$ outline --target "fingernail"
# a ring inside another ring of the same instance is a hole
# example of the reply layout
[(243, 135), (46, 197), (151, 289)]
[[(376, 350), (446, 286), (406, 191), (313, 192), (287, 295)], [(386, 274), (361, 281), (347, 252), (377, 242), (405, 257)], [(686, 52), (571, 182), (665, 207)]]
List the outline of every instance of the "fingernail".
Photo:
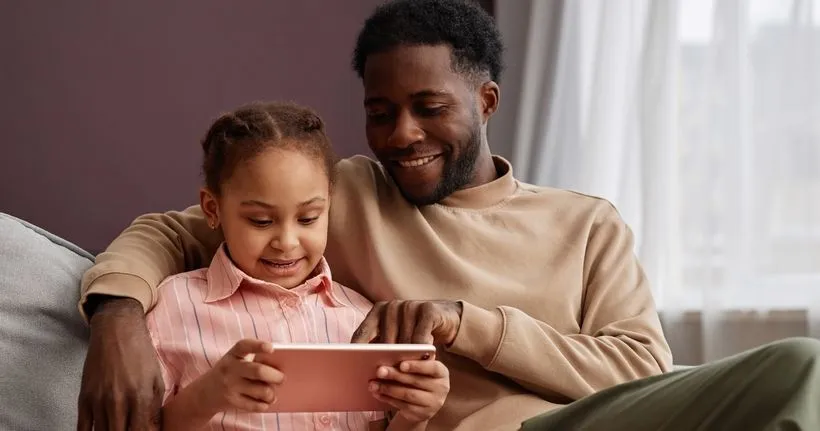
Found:
[(377, 371), (377, 377), (382, 378), (386, 378), (388, 374), (388, 370), (384, 367), (380, 367)]
[(405, 372), (409, 371), (410, 366), (409, 365), (407, 362), (402, 362), (400, 365), (400, 370), (404, 372)]
[(371, 382), (369, 385), (369, 390), (372, 392), (377, 392), (379, 389), (379, 384), (375, 383), (376, 382)]

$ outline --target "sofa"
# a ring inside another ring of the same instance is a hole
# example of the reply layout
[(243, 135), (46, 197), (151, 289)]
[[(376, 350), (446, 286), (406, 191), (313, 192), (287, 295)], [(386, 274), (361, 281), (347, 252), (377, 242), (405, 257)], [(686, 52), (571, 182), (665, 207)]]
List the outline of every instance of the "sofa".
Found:
[(76, 429), (77, 403), (82, 371), (87, 347), (88, 329), (78, 313), (79, 283), (83, 273), (93, 264), (94, 257), (73, 244), (15, 217), (0, 212), (0, 364), (0, 431), (56, 431)]
[(0, 359), (0, 407), (0, 431), (76, 430), (77, 402), (88, 339), (88, 329), (78, 313), (79, 285), (82, 275), (93, 263), (94, 257), (75, 245), (27, 222), (0, 212)]

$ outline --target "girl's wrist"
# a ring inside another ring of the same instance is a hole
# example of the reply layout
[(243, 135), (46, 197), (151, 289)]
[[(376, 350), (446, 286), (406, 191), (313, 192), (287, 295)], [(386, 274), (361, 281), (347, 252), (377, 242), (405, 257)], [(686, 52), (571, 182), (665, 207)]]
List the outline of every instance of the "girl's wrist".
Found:
[(400, 414), (396, 414), (390, 422), (387, 429), (389, 431), (422, 431), (426, 430), (429, 421), (427, 420), (420, 422), (411, 421)]
[(212, 416), (222, 411), (227, 410), (227, 406), (223, 405), (220, 391), (216, 390), (216, 385), (212, 382), (216, 377), (213, 370), (210, 370), (190, 385), (193, 394), (199, 394), (195, 397), (199, 403), (198, 410), (204, 415)]

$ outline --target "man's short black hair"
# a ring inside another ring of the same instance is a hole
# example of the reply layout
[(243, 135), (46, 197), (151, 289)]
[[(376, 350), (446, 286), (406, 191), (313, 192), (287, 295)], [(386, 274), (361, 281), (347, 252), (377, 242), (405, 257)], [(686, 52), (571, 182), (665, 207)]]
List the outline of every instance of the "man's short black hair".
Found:
[(362, 79), (368, 56), (387, 51), (399, 46), (438, 45), (445, 44), (450, 46), (453, 51), (453, 64), (456, 71), (469, 74), (488, 75), (491, 80), (498, 81), (503, 68), (502, 59), (503, 46), (499, 32), (493, 20), (476, 2), (468, 0), (393, 0), (379, 6), (366, 22), (358, 37), (353, 56), (353, 68)]

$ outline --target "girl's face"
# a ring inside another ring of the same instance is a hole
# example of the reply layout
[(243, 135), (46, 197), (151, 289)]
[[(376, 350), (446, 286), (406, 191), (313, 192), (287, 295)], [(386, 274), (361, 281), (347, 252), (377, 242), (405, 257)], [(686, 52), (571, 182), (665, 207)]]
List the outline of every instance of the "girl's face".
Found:
[(204, 188), (201, 193), (201, 206), (212, 223), (221, 226), (230, 255), (234, 263), (249, 276), (277, 284), (288, 290), (303, 283), (317, 265), (324, 253), (327, 239), (330, 184), (321, 162), (296, 151), (276, 148), (270, 148), (236, 167), (230, 178), (221, 185), (221, 193), (219, 197)]

